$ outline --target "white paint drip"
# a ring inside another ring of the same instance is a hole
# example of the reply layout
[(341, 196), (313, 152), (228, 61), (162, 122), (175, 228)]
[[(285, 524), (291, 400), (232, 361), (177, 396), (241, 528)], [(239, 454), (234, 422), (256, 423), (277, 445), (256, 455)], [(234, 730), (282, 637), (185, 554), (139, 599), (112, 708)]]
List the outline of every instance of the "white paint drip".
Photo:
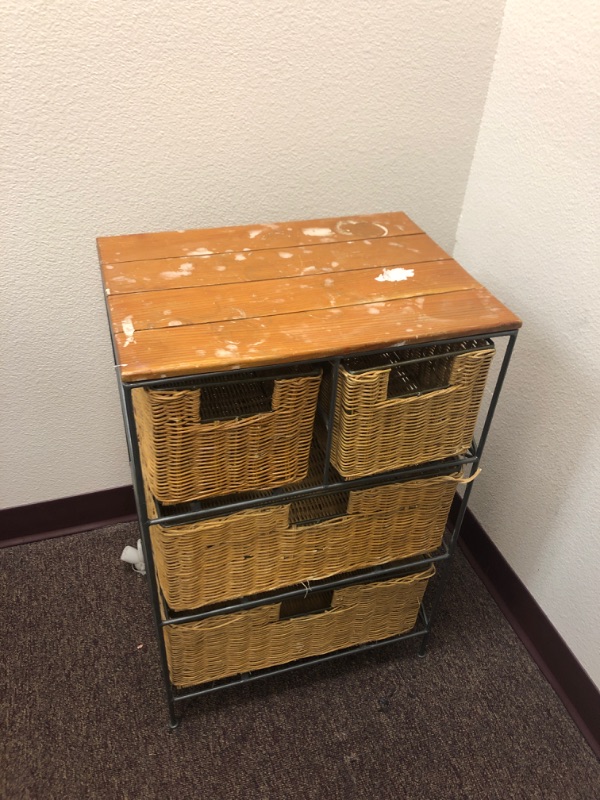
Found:
[(226, 270), (226, 266), (222, 265), (218, 265), (217, 267), (216, 265), (216, 270), (220, 272), (222, 272)]
[(301, 275), (304, 275), (316, 271), (316, 267), (312, 265), (305, 268), (301, 271)]
[(111, 270), (115, 267), (112, 266), (114, 265), (108, 264), (106, 265), (106, 269)]
[(369, 240), (363, 240), (363, 243), (366, 245), (372, 245), (372, 242)]
[(329, 236), (334, 232), (329, 228), (321, 228), (316, 227), (312, 228), (308, 228), (302, 229), (302, 233), (307, 236), (322, 237)]
[(368, 313), (373, 315), (381, 313), (379, 312), (381, 311), (377, 308), (373, 307), (368, 307)]
[(359, 224), (354, 220), (349, 220), (343, 221), (339, 220), (336, 225), (336, 231), (342, 235), (350, 236), (354, 234), (344, 229), (345, 226), (350, 225), (354, 225)]
[(200, 356), (204, 356), (206, 355), (206, 351), (201, 349), (197, 349), (196, 352), (196, 354)]
[(215, 355), (219, 358), (228, 358), (231, 356), (231, 352), (229, 350), (225, 349), (218, 349), (216, 350), (215, 351)]
[(194, 265), (190, 262), (184, 262), (179, 266), (178, 270), (172, 271), (165, 271), (160, 273), (161, 277), (167, 280), (177, 279), (181, 277), (188, 277), (193, 273), (194, 269)]
[(383, 231), (382, 235), (384, 236), (388, 236), (388, 231), (387, 227), (379, 223), (373, 222), (372, 224), (379, 228)]
[(181, 321), (177, 320), (171, 320), (168, 322), (168, 326), (171, 327), (180, 326), (184, 324)]
[(279, 252), (279, 256), (284, 259), (288, 259), (293, 257), (293, 254), (288, 252)]
[(105, 292), (107, 296), (111, 294), (110, 288), (106, 288), (105, 291)]
[(331, 264), (332, 267), (336, 267), (339, 266), (339, 262), (335, 261), (332, 261)]
[(238, 261), (242, 261), (246, 260), (246, 256), (242, 254), (238, 254), (235, 256), (235, 260)]
[(329, 287), (333, 285), (334, 284), (334, 280), (330, 278), (328, 278), (324, 280), (324, 286)]
[(136, 279), (121, 275), (114, 278), (113, 281), (115, 282), (131, 284), (135, 284), (136, 283)]
[(123, 332), (127, 338), (123, 346), (126, 347), (131, 343), (135, 341), (134, 335), (135, 331), (134, 325), (132, 320), (132, 316), (129, 316), (122, 320), (122, 328)]
[(395, 282), (406, 280), (410, 277), (414, 277), (414, 269), (406, 269), (402, 267), (397, 267), (395, 268), (384, 268), (383, 272), (374, 279), (377, 281), (382, 282), (386, 281)]
[(199, 256), (210, 255), (214, 252), (204, 247), (200, 247), (193, 250), (187, 250), (187, 254), (191, 256)]
[(253, 239), (262, 233), (262, 231), (261, 229), (257, 229), (249, 232), (248, 237), (249, 235), (249, 238)]

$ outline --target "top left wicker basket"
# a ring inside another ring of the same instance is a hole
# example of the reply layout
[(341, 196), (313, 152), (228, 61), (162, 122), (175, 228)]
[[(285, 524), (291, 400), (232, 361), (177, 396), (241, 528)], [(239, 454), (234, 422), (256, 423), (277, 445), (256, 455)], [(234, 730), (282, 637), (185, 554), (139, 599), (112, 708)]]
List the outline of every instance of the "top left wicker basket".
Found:
[[(133, 403), (142, 463), (148, 486), (155, 498), (164, 504), (175, 504), (213, 496), (273, 488), (300, 481), (306, 477), (321, 373), (277, 379), (232, 384), (226, 398), (211, 398), (207, 388), (137, 389), (133, 390)], [(254, 407), (247, 401), (254, 391), (269, 392), (270, 409), (252, 413)], [(217, 419), (211, 411), (211, 403), (217, 410)]]

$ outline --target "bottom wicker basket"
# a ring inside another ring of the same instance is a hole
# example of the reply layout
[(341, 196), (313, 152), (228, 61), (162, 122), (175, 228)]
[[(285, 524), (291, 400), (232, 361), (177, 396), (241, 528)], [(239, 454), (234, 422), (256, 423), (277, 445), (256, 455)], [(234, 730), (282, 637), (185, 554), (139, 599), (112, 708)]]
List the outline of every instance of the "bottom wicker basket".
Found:
[(163, 627), (172, 685), (182, 688), (236, 675), (391, 637), (409, 631), (415, 624), (425, 589), (435, 570), (432, 565), (426, 571), (382, 582), (355, 585), (329, 592), (308, 595), (302, 608), (303, 600), (271, 604), (236, 613), (208, 618), (194, 622)]

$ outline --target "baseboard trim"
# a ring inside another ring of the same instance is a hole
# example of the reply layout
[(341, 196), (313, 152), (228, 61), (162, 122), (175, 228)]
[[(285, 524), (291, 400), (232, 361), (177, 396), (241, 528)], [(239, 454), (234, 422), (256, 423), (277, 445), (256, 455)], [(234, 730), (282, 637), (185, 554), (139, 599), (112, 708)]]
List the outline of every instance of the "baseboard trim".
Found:
[[(471, 565), (490, 593), (537, 665), (557, 694), (568, 712), (598, 758), (600, 758), (600, 692), (537, 603), (497, 548), (471, 511), (467, 510), (459, 541), (461, 548)], [(456, 519), (460, 498), (455, 496), (450, 517), (451, 524)]]
[[(461, 549), (540, 669), (555, 691), (594, 752), (600, 759), (600, 693), (571, 651), (470, 510), (467, 509), (459, 541)], [(30, 505), (0, 510), (0, 547), (17, 545), (95, 529), (120, 522), (136, 520), (133, 486), (123, 486), (112, 489)], [(452, 525), (457, 516), (459, 499), (456, 495), (449, 518)]]
[(90, 530), (112, 524), (136, 519), (135, 499), (132, 486), (125, 486), (112, 489), (19, 507), (0, 509), (0, 547), (12, 546)]

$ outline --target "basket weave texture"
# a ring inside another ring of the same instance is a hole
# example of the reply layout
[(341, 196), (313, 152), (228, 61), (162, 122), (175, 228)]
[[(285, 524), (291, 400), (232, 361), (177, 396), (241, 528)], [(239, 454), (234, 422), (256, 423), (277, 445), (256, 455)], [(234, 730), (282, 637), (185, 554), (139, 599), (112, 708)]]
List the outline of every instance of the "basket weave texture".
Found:
[[(336, 402), (331, 461), (344, 478), (355, 478), (455, 456), (468, 450), (471, 443), (487, 375), (494, 352), (493, 348), (461, 353), (447, 358), (421, 362), (410, 377), (409, 396), (388, 397), (388, 386), (393, 381), (400, 382), (395, 373), (398, 367), (382, 367), (356, 374), (341, 367)], [(413, 358), (434, 353), (434, 348), (412, 351)]]
[[(350, 492), (346, 514), (331, 519), (299, 525), (290, 522), (290, 505), (266, 506), (177, 527), (152, 526), (151, 536), (157, 576), (165, 599), (171, 609), (181, 611), (276, 589), (302, 582), (312, 581), (433, 551), (440, 546), (459, 473), (449, 476), (430, 477)], [(315, 498), (308, 501), (308, 515), (313, 519), (328, 515), (327, 498)]]
[(319, 375), (289, 378), (274, 381), (271, 411), (225, 420), (201, 421), (202, 389), (159, 390), (137, 389), (133, 391), (133, 402), (143, 471), (152, 494), (162, 502), (172, 504), (213, 496), (259, 489), (268, 489), (302, 480), (306, 474), (320, 379)]
[(280, 620), (280, 604), (271, 604), (224, 616), (218, 616), (191, 623), (163, 627), (171, 680), (174, 686), (182, 688), (246, 672), (262, 669), (284, 663), (390, 637), (407, 631), (414, 627), (427, 582), (434, 573), (433, 565), (427, 571), (401, 578), (377, 583), (355, 585), (335, 591), (331, 610)]

